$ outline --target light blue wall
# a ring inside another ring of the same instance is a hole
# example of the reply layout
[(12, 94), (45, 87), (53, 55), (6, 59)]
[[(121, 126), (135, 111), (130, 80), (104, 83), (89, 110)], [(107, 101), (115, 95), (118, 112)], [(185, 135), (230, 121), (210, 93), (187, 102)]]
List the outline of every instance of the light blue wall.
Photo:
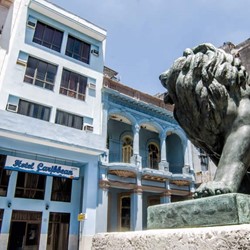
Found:
[(182, 169), (184, 166), (184, 156), (183, 147), (180, 139), (177, 134), (173, 134), (169, 136), (168, 136), (166, 141), (167, 149), (167, 157), (169, 164), (169, 168), (170, 172), (175, 173), (182, 173)]
[(109, 120), (108, 123), (108, 127), (109, 147), (109, 161), (112, 162), (121, 162), (122, 160), (121, 149), (122, 147), (121, 142), (122, 136), (127, 134), (132, 136), (133, 139), (133, 134), (131, 125), (127, 124), (117, 121), (113, 120)]
[(123, 191), (123, 192), (127, 190), (114, 189), (110, 189), (109, 192), (109, 201), (110, 201), (108, 205), (109, 215), (108, 214), (109, 221), (108, 228), (110, 232), (114, 232), (117, 231), (118, 217), (118, 207), (119, 193)]
[[(122, 144), (121, 140), (124, 135), (130, 135), (133, 140), (133, 135), (132, 126), (128, 124), (111, 119), (108, 119), (108, 127), (109, 149), (109, 162), (122, 162)], [(182, 173), (182, 169), (184, 166), (184, 157), (183, 142), (178, 134), (173, 133), (169, 136), (166, 136), (166, 142), (167, 160), (170, 165), (170, 171), (174, 173)], [(158, 147), (161, 156), (161, 144), (159, 136), (159, 133), (155, 132), (142, 128), (141, 127), (139, 134), (139, 153), (142, 158), (142, 167), (149, 167), (148, 160), (148, 147), (149, 143), (155, 143)], [(152, 118), (151, 121), (152, 124)]]
[[(78, 236), (79, 224), (77, 220), (77, 216), (80, 212), (84, 211), (84, 212), (93, 210), (95, 214), (96, 204), (98, 179), (97, 175), (98, 169), (98, 157), (89, 156), (84, 154), (70, 151), (62, 150), (45, 146), (34, 144), (17, 141), (12, 139), (0, 138), (1, 146), (6, 145), (6, 148), (0, 148), (0, 154), (11, 155), (25, 158), (41, 160), (48, 162), (54, 162), (68, 164), (79, 167), (80, 169), (80, 176), (79, 180), (72, 180), (72, 189), (71, 202), (65, 202), (51, 201), (51, 194), (53, 177), (49, 176), (46, 176), (46, 184), (44, 200), (40, 200), (19, 198), (15, 198), (15, 189), (18, 172), (13, 171), (10, 177), (7, 197), (0, 197), (0, 209), (5, 209), (4, 214), (4, 218), (5, 222), (2, 225), (1, 233), (8, 233), (10, 228), (11, 210), (18, 210), (39, 211), (43, 213), (43, 220), (45, 219), (49, 220), (49, 212), (54, 212), (71, 213), (69, 234)], [(88, 223), (85, 223), (85, 232), (90, 232), (95, 233), (95, 215), (91, 217), (91, 214)], [(43, 234), (47, 233), (48, 228), (47, 224), (42, 223), (41, 232)], [(7, 206), (9, 202), (12, 204), (10, 209)], [(49, 209), (46, 211), (46, 205), (49, 205)], [(85, 185), (83, 180), (86, 175)], [(83, 193), (83, 185), (84, 187), (85, 193)]]

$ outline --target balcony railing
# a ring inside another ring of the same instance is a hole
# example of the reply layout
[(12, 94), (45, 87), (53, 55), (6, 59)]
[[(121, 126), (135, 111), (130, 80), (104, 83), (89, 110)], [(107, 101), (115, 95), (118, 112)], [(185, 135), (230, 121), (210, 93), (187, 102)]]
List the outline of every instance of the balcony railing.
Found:
[(162, 108), (167, 109), (167, 110), (172, 112), (173, 110), (173, 106), (168, 104), (165, 104), (163, 100), (161, 99), (142, 92), (124, 85), (118, 82), (106, 77), (104, 77), (104, 79), (103, 83), (105, 88), (109, 88), (117, 91), (121, 93), (131, 97), (139, 100), (146, 103), (149, 103)]

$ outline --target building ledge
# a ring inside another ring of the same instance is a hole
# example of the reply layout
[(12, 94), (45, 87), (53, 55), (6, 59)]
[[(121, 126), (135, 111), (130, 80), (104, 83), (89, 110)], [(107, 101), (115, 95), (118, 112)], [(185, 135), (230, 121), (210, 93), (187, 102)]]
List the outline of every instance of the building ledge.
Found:
[(193, 183), (193, 177), (192, 173), (178, 174), (174, 174), (171, 172), (166, 171), (162, 170), (158, 170), (149, 168), (142, 168), (142, 169), (138, 167), (134, 164), (121, 162), (107, 163), (109, 162), (100, 162), (100, 166), (107, 168), (107, 173), (113, 175), (120, 177), (127, 178), (136, 178), (140, 173), (142, 180), (157, 182), (164, 182), (169, 181), (170, 184), (174, 184), (176, 186), (189, 186), (192, 181)]
[(6, 138), (37, 144), (55, 147), (58, 148), (95, 155), (99, 155), (105, 151), (104, 144), (105, 146), (105, 139), (100, 135), (91, 133), (87, 133), (86, 131), (74, 129), (72, 128), (33, 118), (10, 112), (4, 110), (0, 110), (0, 114), (1, 118), (0, 123), (0, 136)]
[(137, 175), (138, 170), (134, 164), (124, 163), (110, 163), (107, 165), (108, 169), (108, 174), (116, 175), (116, 176), (128, 178), (135, 178)]
[(49, 2), (42, 0), (31, 0), (29, 6), (29, 8), (57, 21), (66, 25), (69, 27), (87, 35), (99, 41), (102, 41), (106, 39), (106, 36), (107, 32), (103, 29), (69, 12)]

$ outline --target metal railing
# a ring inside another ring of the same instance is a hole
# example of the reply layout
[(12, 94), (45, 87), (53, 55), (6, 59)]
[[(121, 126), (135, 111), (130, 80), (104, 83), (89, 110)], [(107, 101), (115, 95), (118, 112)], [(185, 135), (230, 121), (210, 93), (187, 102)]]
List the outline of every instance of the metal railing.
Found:
[(162, 108), (167, 109), (167, 110), (172, 112), (173, 110), (173, 106), (168, 104), (165, 104), (163, 100), (157, 97), (141, 92), (137, 90), (124, 85), (118, 82), (106, 77), (104, 77), (103, 83), (104, 87), (112, 89), (117, 91), (121, 93), (131, 97), (137, 99), (146, 103), (149, 103)]

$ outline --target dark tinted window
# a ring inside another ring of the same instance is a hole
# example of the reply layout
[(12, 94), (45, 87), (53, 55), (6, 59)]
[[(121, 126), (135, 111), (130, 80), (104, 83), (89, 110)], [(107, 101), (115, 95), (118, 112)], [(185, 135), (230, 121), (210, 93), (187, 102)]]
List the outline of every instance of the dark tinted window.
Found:
[(65, 112), (61, 111), (57, 111), (56, 117), (56, 121), (55, 123), (66, 126), (78, 129), (82, 129), (83, 123), (83, 118), (79, 116), (75, 115)]
[(68, 39), (66, 49), (66, 55), (71, 57), (75, 59), (83, 62), (89, 64), (90, 52), (90, 44), (84, 42), (78, 39), (71, 36), (68, 36)]
[(60, 31), (54, 28), (42, 23), (38, 21), (36, 25), (35, 33), (33, 38), (33, 42), (37, 43), (41, 45), (56, 51), (60, 52), (61, 48), (62, 40), (63, 36), (63, 32)]
[(49, 121), (50, 115), (50, 108), (37, 104), (22, 100), (19, 101), (18, 109), (18, 113), (24, 115), (39, 119), (47, 121)]
[(87, 77), (80, 75), (70, 71), (64, 69), (62, 75), (60, 90), (60, 93), (77, 99), (84, 100), (85, 100), (85, 95), (87, 83)]
[(22, 172), (18, 172), (17, 182), (15, 194), (15, 197), (23, 198), (38, 199), (44, 199), (45, 186), (46, 180), (46, 176), (42, 175), (28, 173)]
[(72, 180), (68, 178), (53, 177), (53, 182), (52, 189), (51, 200), (56, 201), (70, 202), (71, 200), (71, 199)]

